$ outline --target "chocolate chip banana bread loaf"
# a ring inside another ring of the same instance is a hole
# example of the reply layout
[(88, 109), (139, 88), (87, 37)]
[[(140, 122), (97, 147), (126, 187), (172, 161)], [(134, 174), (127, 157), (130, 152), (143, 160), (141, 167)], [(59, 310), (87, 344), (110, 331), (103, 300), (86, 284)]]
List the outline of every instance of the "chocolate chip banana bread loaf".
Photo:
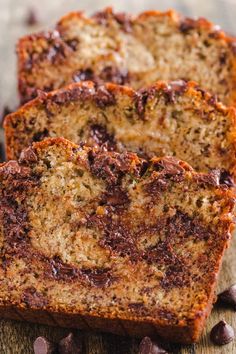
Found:
[(204, 19), (196, 20), (185, 18), (174, 11), (163, 12), (151, 11), (143, 13), (136, 17), (132, 17), (127, 14), (113, 13), (111, 9), (107, 9), (87, 19), (81, 12), (70, 14), (62, 18), (56, 26), (54, 31), (41, 33), (22, 38), (18, 44), (19, 89), (21, 101), (25, 102), (36, 96), (38, 89), (48, 91), (60, 88), (73, 81), (92, 80), (98, 83), (105, 82), (112, 82), (120, 84), (128, 84), (136, 89), (146, 86), (158, 80), (174, 80), (178, 79), (195, 80), (203, 87), (217, 94), (222, 102), (229, 104), (236, 104), (236, 44), (235, 39), (230, 38), (216, 26)]
[(220, 186), (217, 171), (210, 174), (197, 173), (187, 164), (172, 157), (156, 158), (145, 160), (132, 153), (119, 153), (80, 147), (62, 138), (55, 138), (36, 143), (22, 153), (19, 162), (13, 161), (0, 165), (0, 204), (1, 270), (0, 275), (1, 287), (0, 300), (2, 316), (17, 317), (32, 321), (71, 327), (99, 329), (121, 334), (140, 335), (151, 335), (157, 333), (173, 341), (188, 343), (198, 340), (213, 301), (215, 285), (223, 253), (229, 241), (232, 224), (233, 194), (229, 189)]
[(203, 91), (195, 84), (191, 82), (177, 81), (175, 82), (159, 82), (148, 88), (136, 92), (127, 87), (110, 84), (98, 87), (90, 82), (78, 83), (73, 84), (66, 88), (47, 94), (41, 94), (38, 98), (22, 107), (16, 112), (8, 116), (5, 120), (6, 145), (8, 158), (13, 159), (18, 157), (23, 148), (28, 147), (32, 142), (44, 139), (46, 137), (62, 136), (77, 143), (84, 142), (92, 146), (97, 145), (109, 150), (115, 150), (121, 152), (127, 150), (134, 152), (143, 157), (172, 155), (187, 162), (198, 171), (206, 171), (217, 168), (222, 170), (222, 176), (229, 184), (235, 173), (236, 150), (235, 141), (236, 132), (235, 123), (235, 110), (226, 108), (211, 95)]

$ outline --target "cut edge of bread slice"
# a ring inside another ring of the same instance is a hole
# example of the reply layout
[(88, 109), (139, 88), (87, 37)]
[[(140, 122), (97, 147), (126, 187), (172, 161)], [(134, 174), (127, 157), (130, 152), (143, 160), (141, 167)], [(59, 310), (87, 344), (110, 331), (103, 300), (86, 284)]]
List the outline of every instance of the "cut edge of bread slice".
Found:
[(187, 162), (200, 172), (206, 172), (213, 169), (220, 169), (225, 174), (229, 173), (234, 180), (236, 171), (236, 110), (232, 107), (227, 107), (217, 101), (215, 97), (200, 88), (196, 83), (179, 80), (170, 82), (160, 81), (150, 87), (137, 91), (131, 88), (108, 83), (103, 86), (98, 86), (91, 82), (74, 83), (62, 89), (43, 94), (21, 107), (15, 112), (7, 116), (4, 121), (6, 148), (8, 160), (18, 158), (23, 149), (28, 146), (34, 141), (42, 140), (46, 137), (62, 136), (76, 143), (84, 143), (94, 145), (105, 143), (106, 147), (120, 151), (125, 149), (147, 157), (155, 156), (172, 155)]
[[(208, 43), (204, 44), (204, 41), (212, 41), (218, 49), (219, 59), (214, 52), (215, 62), (209, 63), (208, 67), (212, 67), (220, 62), (222, 66), (227, 66), (225, 73), (219, 80), (226, 80), (222, 87), (229, 84), (229, 91), (220, 97), (221, 101), (227, 104), (235, 105), (236, 99), (236, 43), (235, 38), (229, 36), (217, 26), (203, 18), (195, 20), (182, 16), (172, 9), (166, 12), (152, 11), (147, 11), (135, 17), (127, 14), (114, 13), (110, 7), (96, 14), (90, 18), (86, 17), (82, 12), (73, 12), (66, 15), (59, 21), (54, 30), (26, 36), (20, 39), (17, 46), (19, 90), (22, 104), (38, 95), (37, 90), (49, 91), (60, 88), (76, 80), (87, 80), (91, 78), (118, 83), (124, 82), (137, 89), (149, 85), (158, 80), (174, 80), (182, 78), (189, 80), (194, 80), (207, 89), (212, 91), (213, 81), (209, 87), (205, 80), (206, 74), (201, 75), (201, 80), (194, 71), (189, 74), (190, 67), (178, 75), (175, 74), (188, 63), (181, 57), (181, 53), (173, 54), (175, 64), (179, 60), (183, 60), (180, 68), (176, 68), (170, 77), (163, 66), (155, 70), (155, 51), (152, 47), (155, 39), (151, 39), (150, 46), (148, 42), (148, 37), (145, 31), (145, 39), (138, 29), (132, 37), (132, 31), (135, 26), (142, 28), (143, 23), (150, 21), (150, 25), (157, 20), (164, 20), (162, 25), (168, 22), (174, 33), (180, 33), (185, 37), (191, 36), (191, 31), (197, 33), (190, 38), (186, 39), (186, 47), (197, 40), (201, 33), (205, 33), (206, 39), (201, 39), (207, 50)], [(91, 50), (91, 45), (87, 48), (85, 42), (75, 58), (76, 49), (81, 40), (79, 30), (80, 26), (88, 28), (88, 36), (91, 35), (91, 40), (96, 40), (95, 28), (107, 38), (103, 43), (93, 44), (94, 49), (96, 45), (105, 47), (92, 54), (80, 54), (86, 48)], [(136, 53), (137, 60), (132, 65), (132, 51), (129, 47), (134, 45), (134, 49), (140, 48), (141, 53)], [(200, 48), (200, 54), (192, 57), (199, 62), (204, 59), (205, 55), (210, 57), (209, 53), (202, 53)], [(141, 67), (135, 71), (135, 66), (142, 63), (141, 56), (145, 58)], [(130, 50), (131, 59), (127, 59), (123, 51), (129, 53)], [(160, 37), (167, 35), (164, 30), (160, 30)], [(188, 57), (188, 51), (183, 54), (184, 59)], [(124, 45), (124, 49), (119, 49), (120, 44)], [(183, 50), (187, 49), (183, 45)], [(172, 64), (168, 62), (168, 67)]]
[[(0, 313), (5, 317), (55, 325), (93, 329), (137, 336), (158, 334), (173, 342), (190, 343), (198, 340), (214, 300), (216, 282), (224, 251), (228, 244), (232, 230), (232, 212), (234, 204), (234, 195), (232, 191), (219, 185), (217, 174), (196, 173), (189, 165), (172, 157), (154, 158), (147, 163), (134, 154), (109, 152), (78, 146), (62, 138), (53, 138), (34, 144), (23, 152), (19, 161), (10, 161), (0, 165), (1, 219), (0, 233), (2, 246), (0, 276), (2, 289)], [(81, 244), (84, 224), (88, 233)], [(125, 244), (121, 236), (125, 229)], [(114, 224), (109, 230), (111, 219)], [(85, 250), (77, 250), (83, 246)]]

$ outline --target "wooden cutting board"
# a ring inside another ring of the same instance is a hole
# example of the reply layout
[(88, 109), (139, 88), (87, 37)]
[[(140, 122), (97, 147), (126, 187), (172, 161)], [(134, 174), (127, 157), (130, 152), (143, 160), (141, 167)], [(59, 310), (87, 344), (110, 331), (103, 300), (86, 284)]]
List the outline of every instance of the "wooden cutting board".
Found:
[[(63, 14), (73, 9), (85, 9), (91, 12), (95, 11), (94, 5), (94, 1), (81, 0), (78, 5), (77, 0), (41, 0), (37, 3), (30, 0), (1, 0), (0, 23), (0, 66), (1, 70), (0, 83), (0, 109), (1, 111), (6, 103), (11, 109), (17, 106), (16, 80), (16, 70), (14, 49), (17, 38), (25, 33), (35, 31), (45, 27), (48, 23), (52, 23)], [(28, 354), (33, 353), (32, 345), (35, 338), (39, 336), (46, 336), (49, 340), (57, 341), (68, 334), (70, 330), (28, 323), (0, 320), (0, 354)], [(138, 353), (138, 345), (140, 340), (136, 339), (120, 337), (109, 334), (96, 334), (84, 332), (78, 330), (84, 349), (84, 354), (133, 354)], [(172, 346), (172, 351), (177, 354), (236, 354), (236, 340), (224, 347), (217, 347), (211, 344), (209, 340), (209, 332), (213, 325), (223, 319), (233, 326), (236, 332), (236, 313), (230, 310), (215, 308), (212, 313), (209, 319), (201, 340), (199, 344), (186, 347)], [(219, 282), (219, 291), (236, 282), (236, 259), (235, 255), (236, 247), (236, 237), (225, 256)], [(39, 9), (39, 14), (41, 18), (41, 22), (39, 25), (32, 27), (27, 26), (24, 20), (33, 3)], [(144, 0), (139, 2), (137, 12), (142, 8), (150, 9), (156, 7), (155, 1), (150, 1)], [(110, 1), (96, 1), (96, 8), (102, 8), (110, 3)], [(187, 1), (177, 1), (178, 8), (182, 4), (182, 9), (186, 11)], [(198, 6), (201, 1), (203, 14), (205, 1), (198, 0)], [(118, 10), (122, 9), (122, 0), (119, 6), (115, 6)], [(0, 132), (0, 140), (3, 139), (2, 132)], [(123, 6), (123, 10), (129, 10), (129, 8)], [(134, 5), (134, 1), (130, 1), (130, 5)], [(211, 2), (216, 4), (216, 1)]]

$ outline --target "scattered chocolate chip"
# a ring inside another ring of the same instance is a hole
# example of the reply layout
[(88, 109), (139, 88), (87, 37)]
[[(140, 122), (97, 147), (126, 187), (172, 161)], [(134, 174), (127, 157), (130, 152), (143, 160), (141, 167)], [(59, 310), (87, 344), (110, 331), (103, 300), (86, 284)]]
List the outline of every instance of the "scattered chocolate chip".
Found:
[(113, 135), (108, 133), (106, 127), (98, 124), (93, 124), (91, 127), (90, 133), (91, 137), (95, 143), (96, 144), (102, 147), (106, 148), (111, 151), (116, 149), (116, 143)]
[(47, 93), (46, 92), (39, 89), (38, 88), (36, 94), (39, 99), (43, 100), (43, 101), (47, 99)]
[(131, 19), (132, 18), (128, 15), (124, 13), (118, 13), (113, 15), (116, 20), (121, 26), (121, 27), (125, 32), (130, 33), (132, 32)]
[(71, 281), (76, 278), (78, 278), (78, 269), (68, 264), (63, 262), (59, 256), (55, 256), (50, 260), (49, 265), (50, 273), (53, 278), (58, 280), (62, 280)]
[(209, 38), (218, 39), (220, 38), (221, 30), (220, 26), (214, 26), (214, 27), (212, 31), (213, 32), (210, 32), (208, 36)]
[(236, 310), (236, 284), (234, 284), (218, 295), (218, 301), (219, 303), (231, 306)]
[(10, 161), (9, 161), (5, 164), (0, 167), (0, 172), (2, 172), (6, 174), (7, 175), (11, 175), (20, 174), (22, 170), (17, 161), (12, 161), (14, 160)]
[(226, 64), (227, 58), (227, 53), (224, 52), (220, 54), (219, 59), (221, 65), (222, 65)]
[(35, 9), (31, 8), (30, 10), (29, 8), (27, 15), (25, 19), (25, 24), (29, 26), (31, 26), (35, 25), (39, 23), (39, 21), (37, 13)]
[(97, 22), (98, 23), (104, 26), (105, 26), (109, 25), (110, 21), (114, 19), (115, 20), (118, 22), (121, 27), (121, 29), (125, 32), (130, 33), (132, 30), (132, 21), (131, 16), (124, 13), (113, 13), (112, 9), (110, 8), (108, 8), (104, 11), (96, 12), (93, 16), (93, 17)]
[(119, 187), (115, 187), (109, 192), (107, 191), (103, 196), (105, 203), (114, 207), (122, 206), (123, 207), (129, 203), (129, 198), (127, 193)]
[(99, 86), (97, 89), (96, 95), (95, 97), (95, 101), (99, 108), (104, 108), (107, 106), (109, 106), (115, 104), (115, 98), (112, 92), (108, 91), (105, 86)]
[(139, 354), (168, 354), (168, 352), (164, 349), (157, 343), (152, 341), (149, 337), (144, 337), (141, 342), (139, 348)]
[(56, 353), (56, 347), (52, 342), (48, 341), (48, 339), (44, 337), (38, 337), (34, 342), (33, 346), (34, 350), (34, 354), (52, 354)]
[(228, 324), (224, 321), (221, 321), (213, 327), (210, 334), (210, 338), (213, 343), (217, 345), (223, 345), (227, 344), (233, 340), (234, 338), (234, 329)]
[(119, 68), (112, 66), (107, 66), (101, 71), (100, 75), (99, 75), (104, 82), (111, 82), (115, 83), (119, 85), (124, 85), (130, 81), (130, 77), (128, 72), (127, 69), (123, 68)]
[(179, 27), (179, 29), (183, 34), (187, 34), (196, 27), (196, 21), (192, 19), (188, 18), (185, 18), (181, 23)]
[(48, 301), (44, 295), (40, 292), (36, 291), (37, 290), (33, 287), (27, 287), (22, 294), (21, 298), (24, 303), (29, 307), (37, 308), (41, 308), (47, 305), (48, 303)]
[(73, 75), (73, 80), (74, 82), (89, 81), (93, 81), (94, 79), (94, 74), (92, 70), (92, 69), (87, 68), (89, 69), (82, 70), (80, 71), (76, 71)]
[(33, 136), (32, 139), (35, 142), (40, 141), (47, 137), (48, 137), (49, 132), (48, 129), (45, 128), (44, 130), (36, 132)]
[(93, 269), (87, 268), (83, 268), (81, 271), (81, 273), (85, 278), (92, 286), (101, 287), (101, 288), (109, 286), (114, 280), (112, 276), (111, 270), (108, 268), (97, 268)]
[(145, 115), (145, 111), (148, 100), (148, 99), (152, 99), (155, 97), (156, 93), (156, 92), (155, 88), (151, 87), (152, 88), (146, 89), (146, 88), (138, 90), (135, 97), (135, 104), (137, 113), (142, 120), (144, 120), (148, 119)]
[(37, 162), (37, 156), (31, 147), (29, 147), (25, 149), (21, 152), (19, 160), (20, 163)]
[(166, 103), (175, 103), (177, 95), (183, 95), (187, 88), (187, 84), (186, 81), (182, 80), (178, 80), (174, 81), (171, 81), (163, 91), (165, 95)]
[(58, 350), (59, 354), (78, 354), (82, 353), (82, 345), (80, 340), (72, 333), (69, 334), (69, 335), (61, 340), (58, 345)]
[(79, 42), (77, 38), (73, 38), (73, 39), (66, 40), (67, 45), (74, 51), (76, 51), (78, 47)]
[(229, 187), (233, 187), (235, 185), (233, 179), (229, 173), (230, 172), (224, 171), (226, 170), (221, 170), (220, 173), (220, 178), (219, 180), (220, 184), (224, 184), (228, 186)]

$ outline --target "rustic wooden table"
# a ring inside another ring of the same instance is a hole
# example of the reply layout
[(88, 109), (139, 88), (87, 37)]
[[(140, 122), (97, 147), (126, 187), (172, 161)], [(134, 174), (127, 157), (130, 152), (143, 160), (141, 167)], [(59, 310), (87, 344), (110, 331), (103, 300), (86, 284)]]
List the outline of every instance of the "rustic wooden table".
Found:
[[(15, 43), (18, 37), (26, 33), (33, 32), (49, 27), (63, 14), (72, 10), (84, 10), (90, 13), (109, 5), (113, 5), (111, 1), (102, 0), (98, 1), (90, 0), (41, 0), (37, 2), (30, 0), (0, 0), (0, 66), (1, 70), (0, 81), (0, 111), (6, 104), (12, 109), (17, 106), (16, 71)], [(198, 0), (173, 1), (161, 0), (157, 2), (153, 0), (142, 0), (138, 2), (134, 0), (119, 0), (119, 2), (113, 1), (114, 8), (119, 11), (129, 11), (137, 13), (146, 9), (167, 9), (171, 7), (178, 9), (188, 15), (205, 16), (218, 23), (230, 33), (236, 33), (235, 17), (236, 13), (236, 0), (214, 0), (210, 1)], [(56, 341), (68, 334), (69, 330), (65, 329), (12, 321), (0, 320), (0, 354), (26, 354), (33, 353), (32, 344), (37, 336), (43, 335), (52, 340)], [(84, 345), (84, 353), (89, 354), (137, 354), (139, 340), (130, 338), (123, 338), (108, 334), (96, 334), (79, 331)], [(209, 331), (220, 319), (224, 319), (233, 326), (236, 332), (236, 313), (230, 310), (215, 308), (210, 317), (200, 343), (195, 345), (181, 348), (176, 346), (171, 347), (174, 353), (183, 354), (231, 354), (236, 353), (236, 340), (224, 347), (214, 347), (209, 340)], [(236, 283), (236, 259), (235, 255), (236, 245), (235, 239), (228, 250), (224, 260), (219, 282), (219, 291), (233, 283)], [(25, 20), (28, 10), (34, 8), (39, 18), (39, 23), (34, 26), (27, 25)], [(0, 140), (4, 139), (0, 131)]]

